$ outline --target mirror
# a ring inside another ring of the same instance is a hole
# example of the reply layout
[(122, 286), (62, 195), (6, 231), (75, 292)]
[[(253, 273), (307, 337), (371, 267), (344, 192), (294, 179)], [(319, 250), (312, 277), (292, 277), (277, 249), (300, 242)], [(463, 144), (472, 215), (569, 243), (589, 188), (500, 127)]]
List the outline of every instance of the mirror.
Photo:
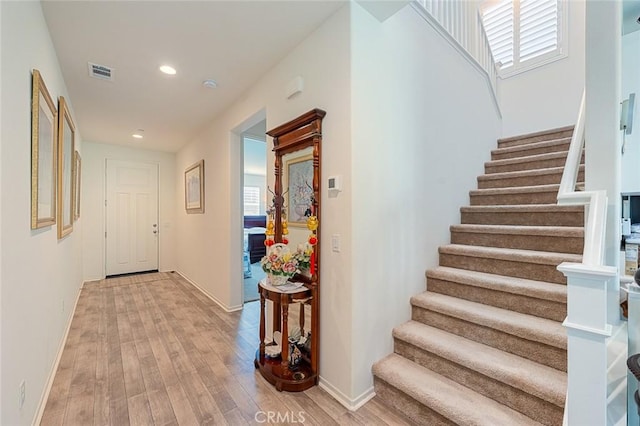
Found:
[(320, 225), (321, 221), (320, 208), (320, 171), (322, 128), (322, 119), (327, 113), (317, 108), (287, 123), (267, 132), (273, 139), (275, 158), (275, 184), (273, 200), (273, 210), (269, 216), (275, 226), (273, 238), (274, 243), (288, 242), (291, 251), (295, 251), (299, 246), (306, 247), (307, 242), (313, 251), (308, 276), (302, 277), (297, 274), (296, 278), (308, 284), (317, 285), (319, 281), (320, 249)]

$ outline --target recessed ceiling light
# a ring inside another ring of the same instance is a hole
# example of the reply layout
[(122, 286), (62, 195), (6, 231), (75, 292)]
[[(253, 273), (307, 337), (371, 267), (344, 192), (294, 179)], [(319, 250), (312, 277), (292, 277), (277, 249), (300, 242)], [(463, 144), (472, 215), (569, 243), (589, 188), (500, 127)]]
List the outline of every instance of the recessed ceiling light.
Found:
[(143, 137), (144, 130), (142, 129), (138, 129), (133, 135), (132, 133), (132, 137), (136, 139), (142, 139)]
[(159, 67), (160, 71), (166, 74), (171, 75), (175, 75), (176, 73), (176, 69), (168, 65), (163, 65)]

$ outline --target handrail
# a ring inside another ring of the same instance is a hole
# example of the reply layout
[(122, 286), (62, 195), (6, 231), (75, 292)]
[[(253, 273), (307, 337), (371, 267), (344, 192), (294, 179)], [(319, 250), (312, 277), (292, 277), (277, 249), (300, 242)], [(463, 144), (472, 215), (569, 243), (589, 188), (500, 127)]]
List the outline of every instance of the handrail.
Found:
[(607, 200), (606, 191), (602, 190), (592, 191), (576, 191), (575, 189), (585, 141), (585, 92), (583, 92), (578, 118), (572, 137), (557, 197), (557, 205), (585, 205), (586, 211), (583, 257), (582, 264), (592, 266), (602, 266), (604, 257), (605, 233), (606, 228)]

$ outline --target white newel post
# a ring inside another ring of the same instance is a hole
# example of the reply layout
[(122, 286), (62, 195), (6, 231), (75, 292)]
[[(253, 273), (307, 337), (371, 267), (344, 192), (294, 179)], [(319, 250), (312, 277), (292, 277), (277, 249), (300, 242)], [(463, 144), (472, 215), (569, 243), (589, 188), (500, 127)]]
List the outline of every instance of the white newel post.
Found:
[(618, 269), (607, 266), (593, 266), (571, 263), (563, 263), (557, 267), (567, 278), (567, 289), (568, 311), (567, 317), (563, 324), (567, 328), (568, 342), (568, 397), (566, 409), (569, 425), (607, 425), (607, 339), (612, 335), (612, 326), (608, 321), (608, 288), (616, 283)]
[[(637, 284), (633, 283), (629, 285), (628, 296), (628, 357), (640, 352), (640, 327), (636, 327), (640, 322), (640, 288)], [(638, 382), (634, 375), (629, 372), (628, 375), (627, 406), (628, 425), (640, 425), (640, 420), (638, 414), (638, 408), (634, 399), (634, 394), (638, 387)]]

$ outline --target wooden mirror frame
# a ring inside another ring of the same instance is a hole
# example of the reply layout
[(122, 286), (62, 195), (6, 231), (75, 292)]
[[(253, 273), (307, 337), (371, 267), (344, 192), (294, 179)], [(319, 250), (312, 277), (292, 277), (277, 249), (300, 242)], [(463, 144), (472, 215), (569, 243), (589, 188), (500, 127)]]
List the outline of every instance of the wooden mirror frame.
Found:
[(312, 214), (318, 218), (319, 225), (316, 232), (317, 242), (314, 247), (315, 259), (315, 268), (310, 280), (302, 276), (295, 277), (315, 287), (319, 283), (320, 249), (321, 240), (320, 235), (321, 219), (320, 200), (322, 121), (327, 112), (319, 109), (314, 109), (290, 121), (265, 133), (273, 138), (275, 158), (274, 218), (275, 224), (275, 243), (282, 242), (282, 211), (285, 203), (282, 178), (283, 172), (283, 156), (312, 147), (313, 165), (313, 189)]

